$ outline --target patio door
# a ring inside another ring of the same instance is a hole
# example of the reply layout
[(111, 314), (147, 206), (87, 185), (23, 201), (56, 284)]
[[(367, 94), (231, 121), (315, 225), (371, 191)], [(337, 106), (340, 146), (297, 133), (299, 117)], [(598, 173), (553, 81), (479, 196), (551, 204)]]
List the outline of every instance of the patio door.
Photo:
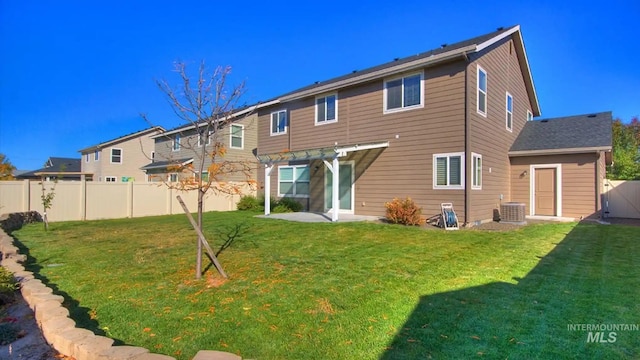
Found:
[[(339, 164), (339, 212), (346, 213), (354, 213), (354, 193), (353, 189), (354, 179), (354, 162), (344, 162)], [(333, 173), (326, 168), (325, 169), (325, 211), (332, 209), (332, 187)]]

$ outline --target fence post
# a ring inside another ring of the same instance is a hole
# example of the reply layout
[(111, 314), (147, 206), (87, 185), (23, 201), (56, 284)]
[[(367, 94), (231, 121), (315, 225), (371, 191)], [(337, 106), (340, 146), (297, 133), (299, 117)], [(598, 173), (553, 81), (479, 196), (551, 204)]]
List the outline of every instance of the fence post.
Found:
[(29, 179), (25, 179), (24, 181), (23, 179), (23, 189), (22, 193), (23, 197), (23, 203), (22, 208), (23, 212), (27, 212), (31, 210), (30, 207), (30, 181)]
[(80, 217), (81, 221), (85, 221), (86, 219), (86, 177), (83, 173), (81, 176), (80, 185)]
[(133, 201), (133, 181), (128, 181), (127, 184), (127, 217), (132, 218), (133, 218), (133, 210), (134, 206)]

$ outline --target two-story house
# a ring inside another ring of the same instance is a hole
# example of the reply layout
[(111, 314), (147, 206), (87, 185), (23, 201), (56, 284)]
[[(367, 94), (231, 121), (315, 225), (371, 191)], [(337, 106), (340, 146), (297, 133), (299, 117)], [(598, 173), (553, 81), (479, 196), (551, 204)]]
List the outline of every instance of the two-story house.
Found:
[[(513, 26), (413, 56), (394, 60), (384, 64), (313, 84), (272, 99), (258, 110), (258, 157), (264, 167), (261, 171), (266, 197), (293, 197), (305, 205), (308, 211), (329, 212), (335, 222), (341, 212), (380, 216), (385, 214), (384, 203), (396, 197), (410, 197), (421, 207), (426, 216), (439, 214), (441, 203), (453, 203), (462, 223), (471, 224), (490, 220), (501, 203), (511, 200), (513, 174), (509, 151), (526, 123), (541, 113), (519, 25)], [(597, 205), (586, 207), (569, 216), (589, 215), (597, 211)], [(556, 212), (550, 216), (567, 215)]]
[(146, 181), (146, 174), (140, 168), (154, 158), (154, 141), (151, 136), (163, 133), (164, 129), (159, 126), (155, 126), (107, 141), (79, 150), (82, 156), (81, 161), (82, 172), (90, 174), (93, 181), (112, 182)]
[[(257, 173), (255, 161), (255, 154), (257, 146), (257, 116), (255, 112), (256, 106), (251, 106), (239, 110), (232, 114), (228, 120), (220, 121), (218, 129), (210, 131), (208, 137), (199, 136), (195, 124), (186, 124), (153, 136), (155, 153), (154, 159), (141, 167), (149, 181), (177, 182), (187, 178), (202, 177), (203, 181), (209, 181), (209, 168), (212, 164), (212, 160), (216, 163), (225, 163), (226, 169), (220, 170), (227, 173), (211, 178), (211, 181), (231, 181), (244, 182), (250, 180), (256, 180)], [(211, 155), (214, 151), (218, 151), (214, 160)], [(202, 174), (198, 173), (202, 167)]]

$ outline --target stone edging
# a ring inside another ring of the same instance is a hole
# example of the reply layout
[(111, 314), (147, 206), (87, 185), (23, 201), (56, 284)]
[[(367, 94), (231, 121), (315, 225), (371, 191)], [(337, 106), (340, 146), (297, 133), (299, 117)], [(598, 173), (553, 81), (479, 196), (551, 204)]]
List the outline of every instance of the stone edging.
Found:
[[(152, 353), (146, 348), (130, 346), (113, 346), (114, 340), (107, 337), (96, 335), (91, 331), (76, 327), (76, 323), (69, 316), (69, 311), (62, 304), (64, 300), (62, 296), (53, 294), (53, 290), (36, 278), (32, 272), (27, 271), (22, 264), (26, 261), (27, 256), (19, 253), (18, 248), (14, 245), (12, 237), (7, 234), (14, 230), (19, 229), (25, 223), (37, 221), (39, 214), (35, 216), (31, 213), (14, 213), (14, 214), (0, 216), (0, 251), (2, 258), (0, 265), (12, 272), (15, 278), (20, 283), (20, 290), (25, 301), (34, 312), (36, 321), (46, 341), (60, 354), (71, 357), (77, 360), (176, 360), (170, 356)], [(207, 350), (200, 350), (192, 360), (243, 360), (240, 356), (226, 352)]]

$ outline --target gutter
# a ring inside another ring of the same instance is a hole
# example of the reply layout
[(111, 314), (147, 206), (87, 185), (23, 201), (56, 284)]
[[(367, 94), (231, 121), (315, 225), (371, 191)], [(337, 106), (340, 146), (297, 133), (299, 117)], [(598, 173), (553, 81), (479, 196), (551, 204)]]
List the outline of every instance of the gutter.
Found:
[(598, 152), (603, 151), (607, 152), (612, 150), (612, 146), (600, 146), (598, 147), (570, 148), (558, 149), (552, 149), (530, 150), (509, 151), (508, 154), (511, 157), (536, 156), (539, 155), (557, 155), (570, 154)]

